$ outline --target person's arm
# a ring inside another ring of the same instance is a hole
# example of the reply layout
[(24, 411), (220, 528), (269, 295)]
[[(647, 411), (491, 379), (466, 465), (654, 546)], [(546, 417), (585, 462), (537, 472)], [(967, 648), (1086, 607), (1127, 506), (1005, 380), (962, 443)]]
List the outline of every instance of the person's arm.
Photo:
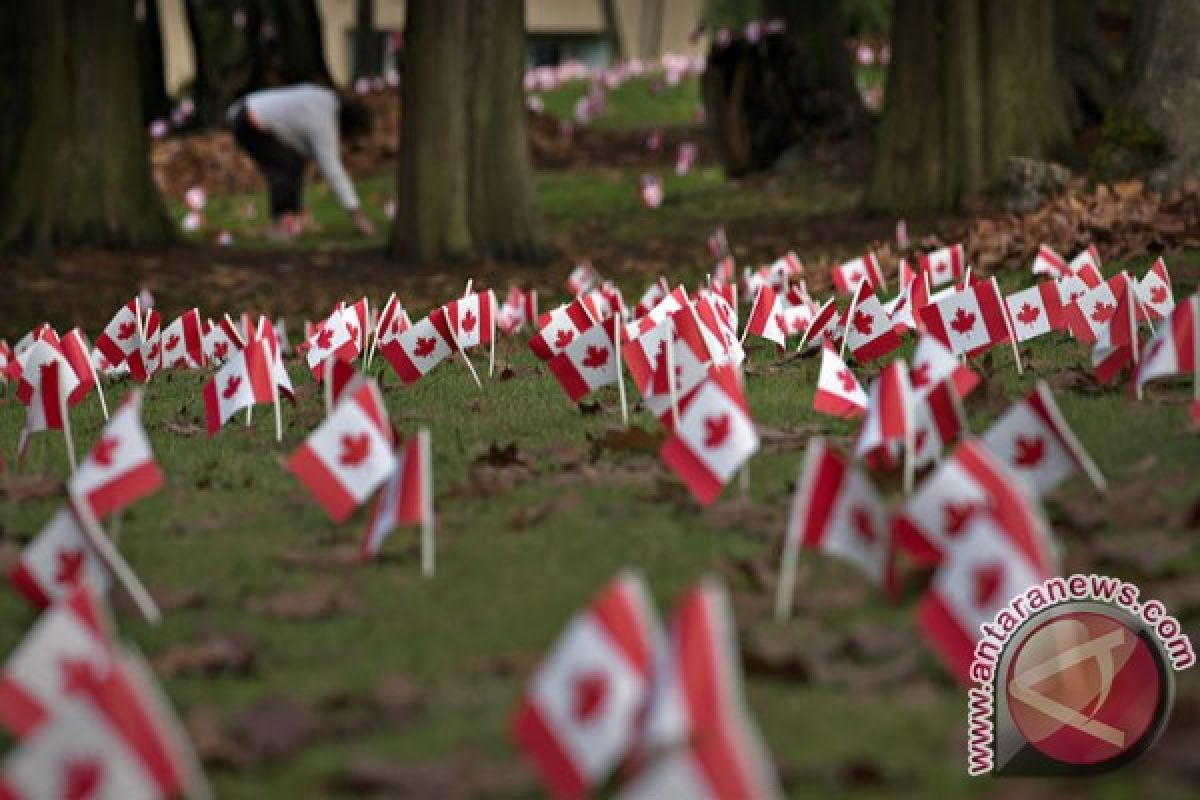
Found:
[(362, 211), (353, 185), (341, 161), (336, 119), (330, 118), (322, 122), (314, 133), (311, 145), (313, 156), (326, 180), (343, 208), (347, 211), (357, 231), (365, 235), (369, 235), (374, 232), (374, 226)]

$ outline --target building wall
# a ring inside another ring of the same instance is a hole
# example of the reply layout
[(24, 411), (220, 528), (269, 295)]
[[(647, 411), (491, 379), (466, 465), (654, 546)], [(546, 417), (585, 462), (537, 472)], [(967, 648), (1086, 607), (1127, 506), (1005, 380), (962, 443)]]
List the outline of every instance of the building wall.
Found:
[[(690, 43), (688, 38), (700, 16), (704, 0), (660, 0), (663, 7), (662, 37), (659, 48), (646, 49), (642, 34), (643, 0), (615, 0), (618, 33), (627, 56), (652, 57), (667, 53), (701, 54), (706, 42)], [(572, 47), (563, 48), (568, 52), (587, 52), (589, 61), (601, 58), (594, 46), (580, 46), (580, 42), (605, 36), (605, 25), (601, 0), (525, 0), (528, 32), (540, 38), (558, 35), (571, 38)], [(194, 77), (194, 58), (184, 10), (184, 0), (158, 0), (164, 47), (165, 77), (169, 93), (177, 94)], [(352, 55), (351, 44), (355, 22), (356, 0), (316, 0), (322, 19), (326, 61), (336, 83), (345, 84), (350, 80)], [(401, 31), (404, 26), (405, 0), (375, 0), (375, 26), (381, 30)]]

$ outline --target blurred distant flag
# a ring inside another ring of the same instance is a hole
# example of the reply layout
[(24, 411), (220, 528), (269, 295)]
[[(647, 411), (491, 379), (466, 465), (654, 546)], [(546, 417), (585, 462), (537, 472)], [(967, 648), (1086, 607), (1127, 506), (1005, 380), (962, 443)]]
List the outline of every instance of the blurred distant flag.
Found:
[(880, 263), (874, 253), (868, 252), (862, 256), (843, 263), (833, 268), (832, 277), (835, 286), (840, 293), (847, 294), (852, 294), (858, 291), (861, 284), (865, 281), (872, 290), (886, 287), (886, 281)]
[(1047, 276), (1053, 279), (1064, 277), (1071, 273), (1068, 262), (1049, 245), (1041, 244), (1031, 266), (1031, 272), (1035, 275)]
[(902, 341), (896, 332), (891, 319), (871, 288), (869, 282), (863, 281), (856, 292), (855, 300), (847, 311), (844, 322), (846, 346), (860, 364), (873, 361), (892, 353), (902, 345)]
[(1175, 307), (1170, 276), (1165, 261), (1160, 257), (1151, 266), (1136, 287), (1140, 302), (1139, 311), (1139, 319), (1146, 317), (1156, 321), (1166, 319)]
[(137, 347), (126, 357), (132, 379), (145, 384), (161, 367), (162, 361), (161, 334), (161, 320), (158, 310), (151, 309), (145, 313)]
[(141, 325), (141, 307), (138, 299), (134, 298), (117, 311), (96, 341), (96, 346), (105, 357), (110, 365), (114, 367), (123, 363), (140, 345)]
[[(855, 444), (855, 456), (873, 466), (890, 466), (898, 462), (897, 456), (902, 457), (907, 466), (912, 460), (916, 410), (907, 367), (903, 359), (896, 359), (883, 367), (868, 389), (867, 412)], [(911, 469), (906, 466), (906, 491), (911, 490)]]
[(588, 261), (577, 263), (568, 276), (566, 283), (566, 288), (570, 294), (577, 295), (586, 291), (599, 282), (599, 275)]
[(58, 511), (25, 548), (9, 575), (10, 584), (35, 607), (44, 608), (67, 597), (74, 588), (81, 584), (88, 586), (96, 595), (104, 595), (110, 583), (108, 571), (81, 528), (72, 504), (67, 503)]
[(497, 323), (500, 330), (506, 334), (511, 335), (521, 330), (527, 325), (534, 326), (538, 318), (538, 295), (536, 289), (523, 290), (515, 285), (510, 287), (504, 303), (500, 308)]
[(921, 271), (929, 275), (931, 287), (939, 287), (953, 282), (962, 278), (966, 271), (964, 248), (960, 243), (918, 256), (918, 264)]
[(213, 377), (206, 382), (202, 390), (207, 432), (212, 437), (237, 412), (255, 405), (275, 402), (276, 396), (272, 389), (272, 371), (269, 353), (264, 342), (259, 341), (244, 349), (239, 351), (222, 366)]
[(377, 555), (387, 537), (396, 526), (418, 524), (422, 526), (421, 557), (423, 574), (430, 577), (434, 573), (435, 559), (433, 532), (434, 521), (431, 435), (427, 428), (421, 428), (414, 436), (400, 446), (397, 456), (395, 469), (377, 493), (364, 533), (360, 548), (363, 559), (370, 559)]
[(88, 506), (94, 517), (101, 518), (118, 511), (158, 489), (162, 485), (163, 475), (151, 447), (141, 420), (142, 401), (143, 397), (141, 390), (132, 390), (100, 432), (91, 450), (67, 485), (70, 495)]
[(1072, 274), (1086, 273), (1099, 275), (1101, 271), (1101, 262), (1098, 250), (1093, 243), (1087, 247), (1087, 248), (1076, 255), (1071, 261), (1068, 266), (1069, 272)]
[(452, 333), (446, 319), (444, 307), (439, 307), (399, 335), (381, 344), (380, 353), (389, 363), (406, 386), (414, 383), (457, 351)]
[(913, 354), (910, 380), (914, 393), (919, 397), (926, 395), (941, 383), (948, 382), (952, 385), (960, 398), (965, 398), (979, 385), (980, 379), (968, 366), (955, 357), (947, 347), (937, 339), (929, 335), (924, 335), (919, 338)]
[(698, 149), (695, 143), (691, 142), (683, 142), (678, 145), (675, 163), (675, 171), (676, 175), (681, 176), (688, 174), (697, 160)]
[(594, 390), (613, 384), (621, 379), (615, 343), (607, 325), (599, 323), (592, 323), (571, 337), (569, 342), (547, 361), (547, 366), (571, 401), (576, 402)]
[(1154, 338), (1147, 344), (1136, 374), (1136, 384), (1139, 388), (1158, 378), (1197, 373), (1197, 360), (1200, 355), (1200, 295), (1194, 294), (1174, 307), (1164, 323), (1160, 325)]
[(351, 308), (341, 308), (333, 311), (323, 322), (318, 325), (314, 333), (306, 339), (306, 361), (313, 376), (318, 382), (322, 380), (324, 361), (330, 357), (350, 362), (359, 352), (359, 338), (362, 323), (356, 311)]
[(224, 314), (219, 320), (215, 321), (209, 319), (204, 328), (204, 354), (206, 359), (216, 364), (223, 363), (235, 353), (244, 347), (245, 341), (228, 314)]
[(782, 306), (775, 290), (770, 285), (762, 285), (756, 294), (742, 338), (749, 334), (770, 340), (781, 348), (786, 346), (787, 329)]
[(639, 195), (642, 202), (645, 207), (651, 209), (657, 209), (662, 205), (664, 198), (664, 189), (661, 181), (657, 176), (650, 174), (643, 174), (639, 180)]
[(185, 312), (167, 326), (162, 335), (162, 364), (164, 368), (185, 369), (202, 367), (204, 360), (203, 334), (198, 309), (192, 308)]
[(854, 419), (864, 415), (868, 405), (868, 397), (857, 379), (832, 347), (826, 346), (822, 348), (822, 359), (814, 396), (813, 409), (818, 412), (845, 419)]

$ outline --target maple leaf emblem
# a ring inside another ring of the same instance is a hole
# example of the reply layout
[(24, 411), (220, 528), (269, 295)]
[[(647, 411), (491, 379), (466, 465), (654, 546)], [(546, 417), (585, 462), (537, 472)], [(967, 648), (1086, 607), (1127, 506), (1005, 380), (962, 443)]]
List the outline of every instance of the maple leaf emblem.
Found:
[(357, 467), (365, 461), (370, 452), (370, 436), (364, 432), (356, 435), (344, 434), (341, 438), (341, 451), (339, 455), (339, 464), (346, 467)]
[(103, 767), (99, 760), (92, 758), (72, 760), (64, 766), (65, 776), (63, 788), (63, 800), (88, 800), (96, 796), (102, 785)]
[(72, 550), (63, 549), (57, 552), (57, 567), (55, 575), (55, 582), (60, 585), (71, 586), (78, 582), (83, 564), (83, 553), (82, 549)]
[(993, 604), (997, 594), (1002, 585), (1004, 574), (1003, 564), (993, 563), (977, 567), (972, 572), (973, 590), (973, 602), (977, 608), (990, 608)]
[(967, 523), (979, 508), (977, 504), (968, 501), (963, 503), (947, 503), (943, 508), (943, 527), (948, 536), (956, 537), (963, 532)]
[(1029, 303), (1025, 302), (1020, 310), (1017, 312), (1016, 317), (1023, 325), (1030, 326), (1040, 317), (1041, 310), (1033, 306)]
[(359, 335), (359, 328), (352, 323), (346, 323), (345, 327), (351, 340), (357, 343)]
[(476, 325), (477, 320), (472, 311), (468, 309), (461, 319), (460, 326), (461, 330), (468, 333), (472, 332)]
[(1168, 294), (1166, 287), (1160, 285), (1156, 285), (1151, 288), (1149, 292), (1149, 297), (1151, 302), (1156, 305), (1162, 304), (1167, 300)]
[(1021, 435), (1017, 435), (1014, 441), (1014, 460), (1016, 465), (1023, 468), (1034, 468), (1045, 458), (1045, 441), (1040, 437), (1036, 436), (1028, 437)]
[(113, 463), (113, 456), (119, 444), (119, 440), (115, 437), (102, 437), (95, 445), (92, 452), (92, 459), (99, 465), (103, 467), (111, 467)]
[(876, 534), (871, 516), (866, 509), (859, 507), (854, 507), (851, 511), (851, 522), (855, 533), (868, 545), (875, 543)]
[(853, 375), (849, 370), (844, 368), (835, 375), (839, 380), (841, 384), (843, 393), (852, 393), (857, 387), (857, 383)]
[(873, 327), (873, 316), (860, 310), (854, 314), (853, 324), (855, 328), (861, 335), (865, 336), (870, 335)]
[(62, 680), (62, 693), (68, 695), (85, 694), (98, 685), (100, 678), (92, 664), (85, 659), (75, 658), (65, 658), (59, 661), (59, 668)]
[(188, 366), (187, 359), (181, 356), (174, 361), (170, 366), (173, 368), (185, 368)]
[(951, 328), (961, 335), (965, 335), (973, 329), (975, 324), (976, 316), (973, 312), (967, 312), (964, 308), (960, 307), (957, 311), (951, 322)]
[(589, 722), (603, 710), (608, 692), (608, 683), (605, 674), (601, 672), (591, 672), (584, 675), (576, 676), (572, 683), (572, 715), (575, 721), (581, 723)]
[(217, 360), (223, 360), (227, 356), (229, 349), (229, 345), (223, 341), (215, 344), (213, 349), (214, 355)]
[(433, 337), (418, 337), (413, 350), (414, 355), (420, 358), (426, 358), (432, 355), (435, 351), (437, 342)]
[(572, 340), (574, 335), (573, 332), (568, 329), (560, 329), (557, 333), (555, 339), (555, 345), (559, 350), (564, 349), (569, 345)]
[(173, 334), (167, 339), (166, 343), (166, 347), (168, 351), (176, 349), (180, 342), (180, 338), (177, 334)]
[(156, 342), (149, 349), (147, 353), (147, 359), (153, 361), (158, 357), (160, 350), (160, 344)]
[(730, 433), (730, 419), (728, 413), (724, 413), (711, 417), (705, 417), (704, 422), (705, 433), (704, 444), (705, 448), (714, 449), (719, 447), (727, 440)]
[(133, 322), (124, 322), (119, 325), (118, 329), (117, 338), (121, 340), (125, 340), (131, 338), (137, 331), (137, 325)]
[(393, 335), (397, 335), (402, 332), (401, 329), (401, 320), (398, 318), (391, 323), (391, 332)]
[(852, 270), (846, 273), (846, 280), (848, 285), (853, 286), (861, 282), (864, 276), (859, 270)]
[(915, 365), (910, 371), (910, 384), (913, 389), (919, 389), (929, 385), (931, 378), (931, 365), (928, 361), (919, 365)]
[(331, 348), (334, 332), (328, 327), (322, 327), (317, 333), (315, 337), (315, 345), (317, 349), (325, 350)]
[(595, 369), (602, 369), (609, 359), (609, 350), (605, 347), (593, 345), (589, 345), (582, 361), (583, 366)]
[(1092, 311), (1091, 318), (1095, 323), (1102, 324), (1108, 322), (1112, 317), (1115, 312), (1115, 305), (1101, 301), (1098, 301)]
[(225, 387), (222, 393), (223, 398), (227, 400), (232, 399), (239, 389), (242, 382), (242, 377), (239, 375), (231, 375), (228, 379)]

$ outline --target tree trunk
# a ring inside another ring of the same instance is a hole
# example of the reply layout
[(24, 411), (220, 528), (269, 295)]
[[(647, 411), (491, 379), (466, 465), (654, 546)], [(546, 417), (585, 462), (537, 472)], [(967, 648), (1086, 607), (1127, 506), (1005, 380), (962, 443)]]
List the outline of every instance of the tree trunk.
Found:
[(137, 17), (138, 64), (142, 120), (146, 123), (169, 116), (172, 107), (165, 84), (164, 55), (158, 5), (158, 0), (139, 0), (136, 7)]
[(1153, 174), (1153, 182), (1160, 185), (1176, 185), (1189, 178), (1194, 179), (1200, 166), (1200, 141), (1195, 133), (1200, 124), (1200, 31), (1200, 4), (1183, 0), (1148, 0), (1140, 8), (1141, 15), (1136, 24), (1129, 65), (1130, 87), (1127, 104), (1130, 115), (1159, 135), (1165, 145), (1167, 162)]
[(1106, 40), (1097, 20), (1098, 0), (1055, 0), (1054, 5), (1057, 66), (1068, 119), (1073, 130), (1078, 131), (1101, 122), (1107, 111), (1117, 98), (1121, 74), (1120, 48), (1115, 48)]
[(1008, 156), (1046, 157), (1067, 143), (1068, 127), (1056, 71), (1052, 5), (1035, 0), (1010, 0), (1001, 4), (982, 0), (897, 0), (892, 28), (893, 58), (888, 76), (884, 110), (875, 151), (875, 163), (867, 201), (872, 208), (890, 211), (956, 209), (965, 197), (982, 190), (1001, 173)]
[(35, 3), (6, 3), (0, 6), (0, 106), (4, 107), (8, 122), (0, 126), (0, 249), (31, 249), (45, 257), (58, 245), (144, 246), (171, 241), (173, 230), (151, 178), (138, 92), (136, 30), (133, 8), (126, 0), (97, 0), (88, 4), (62, 0), (41, 0)]
[(468, 0), (409, 0), (406, 13), (406, 70), (403, 85), (400, 154), (398, 168), (398, 206), (390, 250), (402, 259), (420, 262), (463, 258), (473, 250), (468, 219), (467, 146), (467, 114), (465, 76), (465, 50)]
[(355, 79), (378, 76), (382, 71), (382, 50), (380, 38), (374, 24), (374, 0), (356, 0), (356, 20), (354, 36), (353, 75)]

